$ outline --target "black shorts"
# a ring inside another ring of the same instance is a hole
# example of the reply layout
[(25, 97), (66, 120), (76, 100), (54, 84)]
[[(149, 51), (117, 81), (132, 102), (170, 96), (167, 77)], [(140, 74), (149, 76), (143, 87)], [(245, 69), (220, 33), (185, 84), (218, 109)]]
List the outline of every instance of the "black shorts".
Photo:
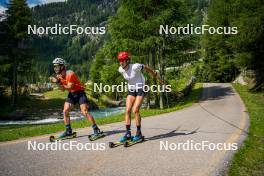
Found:
[(66, 102), (70, 103), (75, 105), (76, 104), (78, 103), (79, 105), (83, 104), (87, 104), (88, 106), (88, 102), (89, 103), (86, 95), (84, 91), (79, 91), (77, 92), (69, 92), (68, 96), (66, 100)]
[(145, 95), (145, 91), (144, 93), (143, 89), (139, 89), (137, 90), (128, 90), (128, 95), (131, 95), (135, 97), (138, 96), (144, 96)]

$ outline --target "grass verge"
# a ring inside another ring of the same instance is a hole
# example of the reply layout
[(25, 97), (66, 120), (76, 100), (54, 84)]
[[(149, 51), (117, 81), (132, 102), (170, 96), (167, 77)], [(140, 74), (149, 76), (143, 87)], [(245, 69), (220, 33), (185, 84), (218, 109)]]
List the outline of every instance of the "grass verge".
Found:
[(247, 87), (236, 84), (233, 84), (233, 86), (237, 91), (244, 102), (247, 108), (250, 118), (249, 134), (247, 139), (244, 142), (242, 146), (235, 155), (232, 160), (228, 171), (228, 175), (233, 176), (248, 176), (246, 175), (263, 176), (264, 174), (264, 96), (263, 92), (255, 93), (248, 91)]
[[(64, 126), (63, 123), (54, 123), (56, 124), (34, 125), (12, 125), (0, 126), (0, 141), (6, 141), (18, 139), (20, 138), (36, 136), (40, 135), (53, 133), (64, 130)], [(160, 110), (162, 109), (152, 109), (148, 110), (142, 109), (141, 111), (141, 115), (143, 118), (151, 116), (174, 111), (185, 108), (190, 106), (194, 103), (197, 102), (201, 94), (202, 90), (202, 85), (201, 83), (197, 83), (193, 89), (190, 94), (180, 101), (174, 106), (166, 109)], [(106, 124), (123, 121), (124, 117), (123, 113), (118, 115), (113, 116), (106, 118), (96, 119), (98, 125)], [(86, 127), (92, 125), (85, 119), (78, 121), (74, 121), (73, 120), (72, 125), (73, 129)]]

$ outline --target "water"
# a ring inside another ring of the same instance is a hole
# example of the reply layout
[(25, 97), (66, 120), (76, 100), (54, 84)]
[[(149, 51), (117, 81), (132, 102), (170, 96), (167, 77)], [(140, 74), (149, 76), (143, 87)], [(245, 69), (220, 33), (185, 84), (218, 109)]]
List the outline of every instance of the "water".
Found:
[[(35, 124), (43, 124), (54, 123), (63, 121), (63, 119), (60, 119), (56, 117), (46, 118), (38, 120), (25, 120), (11, 121), (7, 120), (3, 121), (0, 121), (0, 125), (16, 125)], [(116, 108), (108, 108), (96, 110), (90, 111), (90, 112), (94, 117), (95, 118), (106, 118), (112, 115), (119, 114), (125, 112), (125, 108), (123, 107), (118, 107)], [(74, 111), (70, 112), (71, 121), (72, 120), (80, 120), (84, 118), (85, 118), (80, 111), (79, 109), (78, 111)], [(62, 115), (61, 116), (62, 118)]]

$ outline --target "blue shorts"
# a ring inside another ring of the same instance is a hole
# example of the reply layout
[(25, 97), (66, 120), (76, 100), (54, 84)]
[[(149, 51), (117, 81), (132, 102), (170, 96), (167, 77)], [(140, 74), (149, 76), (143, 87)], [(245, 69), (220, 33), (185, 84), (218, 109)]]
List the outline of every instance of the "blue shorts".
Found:
[(139, 89), (137, 90), (128, 90), (128, 95), (131, 95), (135, 97), (138, 96), (143, 96), (144, 98), (145, 92), (144, 93), (143, 89)]
[(66, 100), (66, 102), (70, 103), (75, 105), (76, 104), (78, 103), (79, 105), (83, 104), (87, 104), (87, 106), (89, 102), (88, 100), (85, 92), (83, 91), (79, 91), (77, 92), (69, 92), (68, 96)]

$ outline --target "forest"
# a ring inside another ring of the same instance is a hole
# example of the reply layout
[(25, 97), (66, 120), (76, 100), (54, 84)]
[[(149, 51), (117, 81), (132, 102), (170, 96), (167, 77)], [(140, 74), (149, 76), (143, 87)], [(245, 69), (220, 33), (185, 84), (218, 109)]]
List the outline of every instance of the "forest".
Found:
[[(22, 96), (23, 92), (20, 88), (29, 84), (46, 84), (49, 76), (53, 74), (51, 62), (55, 57), (62, 57), (67, 61), (68, 69), (74, 70), (84, 83), (88, 82), (101, 83), (110, 85), (119, 83), (123, 80), (117, 71), (118, 65), (116, 57), (117, 53), (124, 50), (129, 51), (132, 56), (132, 62), (139, 62), (150, 66), (159, 72), (162, 78), (169, 84), (174, 84), (175, 90), (177, 86), (175, 79), (179, 76), (179, 72), (175, 69), (171, 72), (166, 71), (170, 68), (178, 68), (186, 64), (195, 62), (194, 75), (199, 82), (233, 82), (237, 76), (249, 70), (255, 81), (252, 90), (263, 90), (264, 63), (263, 56), (263, 5), (261, 0), (238, 1), (218, 0), (166, 0), (162, 1), (148, 0), (141, 1), (133, 0), (110, 1), (102, 0), (69, 0), (65, 2), (61, 2), (39, 5), (32, 8), (28, 7), (25, 0), (11, 0), (5, 15), (6, 17), (0, 24), (1, 35), (0, 52), (0, 74), (2, 78), (0, 82), (0, 96), (16, 107), (17, 97)], [(64, 26), (75, 24), (81, 26), (106, 26), (106, 35), (27, 35), (27, 24), (41, 26), (53, 26), (58, 23)], [(236, 26), (239, 34), (233, 35), (203, 34), (205, 35), (159, 34), (160, 25), (177, 26), (185, 26), (189, 24), (194, 26), (209, 25), (214, 27), (225, 26)], [(168, 95), (150, 95), (149, 99), (155, 99), (156, 104), (164, 99), (168, 99)], [(124, 95), (109, 94), (105, 94), (111, 98), (116, 99)], [(156, 79), (146, 78), (149, 84), (156, 83)], [(88, 93), (97, 98), (101, 96), (92, 91)]]

